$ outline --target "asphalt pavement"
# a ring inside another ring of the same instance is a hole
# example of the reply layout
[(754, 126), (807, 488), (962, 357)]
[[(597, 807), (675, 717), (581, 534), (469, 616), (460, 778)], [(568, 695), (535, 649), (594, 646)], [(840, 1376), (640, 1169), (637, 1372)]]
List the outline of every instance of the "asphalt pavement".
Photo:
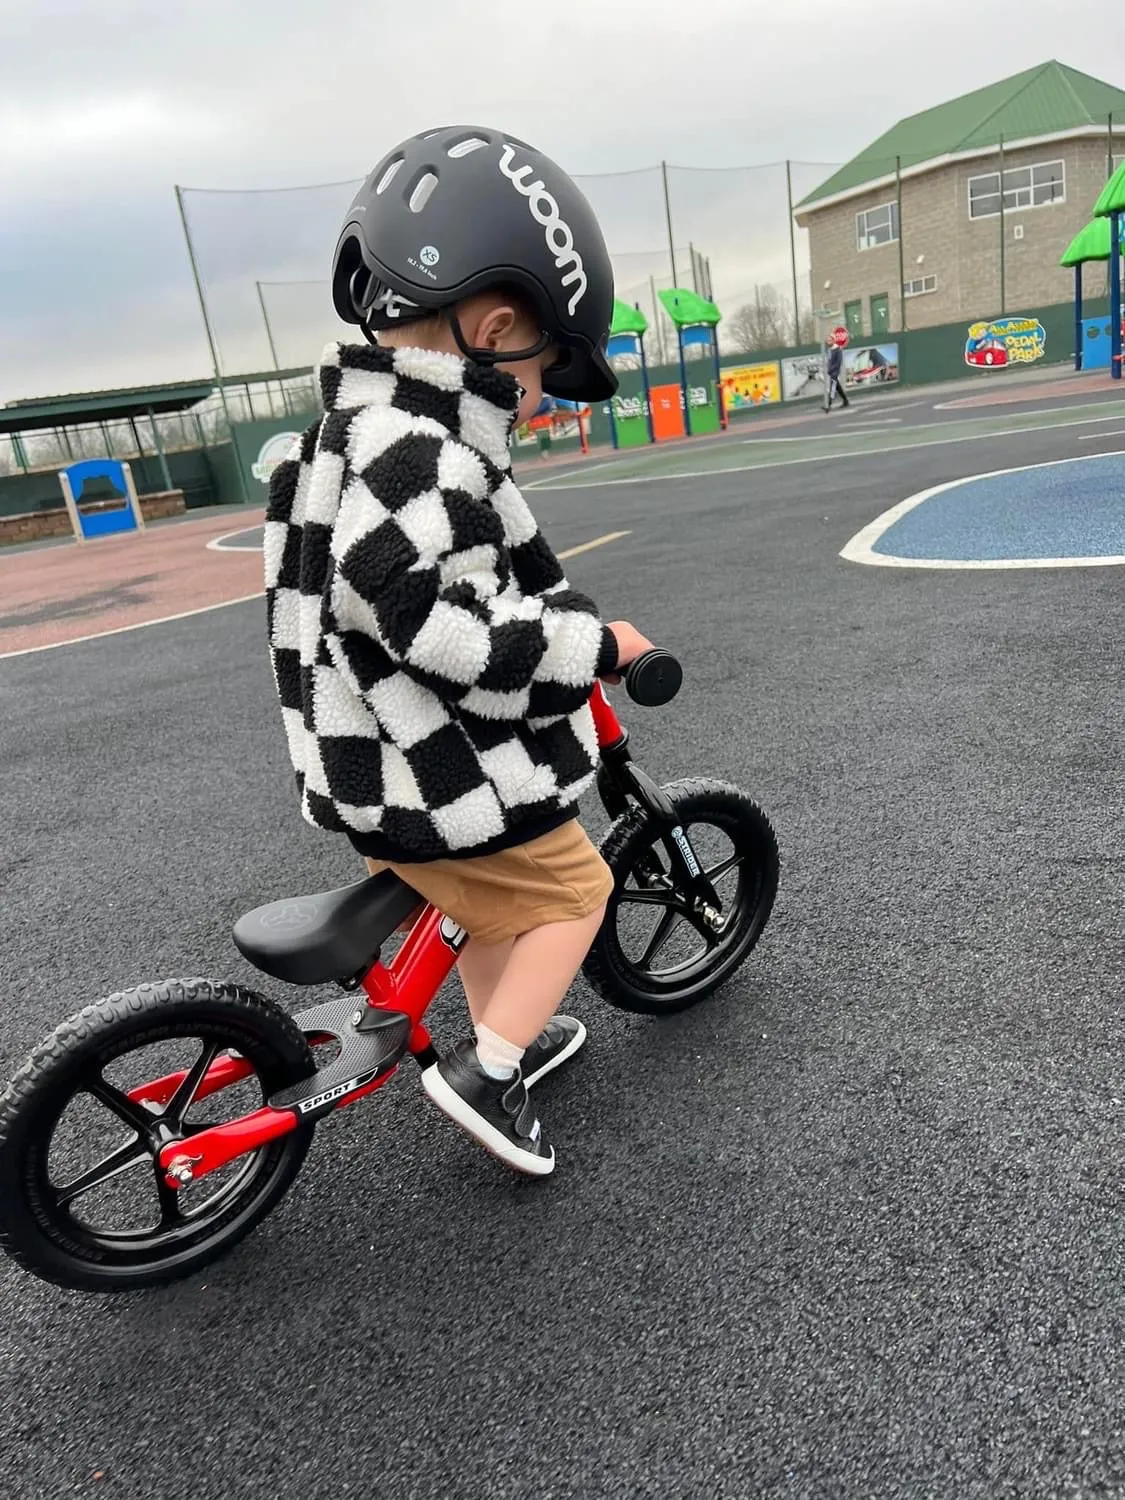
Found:
[[(574, 558), (567, 571), (613, 617), (629, 617), (684, 661), (685, 689), (665, 711), (622, 706), (640, 762), (661, 779), (713, 774), (749, 789), (774, 819), (783, 858), (778, 908), (757, 952), (719, 997), (659, 1023), (607, 1009), (580, 983), (568, 1007), (590, 1026), (589, 1046), (541, 1088), (540, 1111), (559, 1158), (555, 1176), (536, 1184), (512, 1178), (428, 1105), (409, 1066), (381, 1094), (328, 1120), (290, 1196), (248, 1242), (205, 1274), (167, 1290), (107, 1300), (53, 1289), (0, 1265), (0, 1474), (13, 1497), (101, 1495), (141, 1500), (385, 1496), (390, 1500), (1054, 1500), (1125, 1496), (1121, 1179), (1125, 778), (1120, 746), (1125, 597), (1119, 568), (949, 573), (855, 566), (837, 555), (853, 534), (908, 493), (971, 473), (1111, 448), (1068, 429), (763, 471), (535, 493), (535, 508), (557, 548), (622, 529), (630, 536)], [(265, 651), (263, 605), (255, 603), (0, 664), (0, 969), (6, 982), (0, 1070), (7, 1073), (54, 1022), (101, 994), (162, 975), (205, 973), (256, 984), (296, 1010), (315, 998), (254, 977), (228, 938), (235, 918), (263, 900), (337, 885), (357, 873), (353, 855), (300, 821)], [(433, 1012), (439, 1041), (459, 1034), (462, 1010), (451, 987)]]

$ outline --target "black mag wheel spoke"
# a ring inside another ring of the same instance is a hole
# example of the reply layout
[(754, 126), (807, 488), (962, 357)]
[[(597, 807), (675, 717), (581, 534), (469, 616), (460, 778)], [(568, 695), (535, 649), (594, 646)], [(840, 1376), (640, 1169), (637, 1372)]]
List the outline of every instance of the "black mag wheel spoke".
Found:
[(640, 966), (646, 969), (650, 967), (667, 941), (673, 927), (682, 914), (678, 909), (666, 905), (664, 916), (660, 919), (650, 940), (640, 960)]
[(726, 859), (721, 861), (712, 868), (705, 871), (705, 876), (712, 885), (719, 879), (743, 863), (744, 856), (738, 853), (734, 853)]
[(673, 891), (665, 889), (657, 891), (641, 891), (626, 889), (621, 891), (618, 899), (620, 904), (655, 906), (674, 910), (681, 915), (687, 916), (687, 906)]
[(164, 1116), (170, 1123), (181, 1125), (205, 1076), (221, 1049), (216, 1043), (203, 1045), (199, 1056), (169, 1101), (164, 1111)]
[(99, 1071), (83, 1083), (82, 1087), (130, 1128), (142, 1135), (152, 1126), (153, 1115), (141, 1105), (133, 1102), (127, 1095), (106, 1080)]
[(138, 1137), (115, 1150), (79, 1177), (56, 1189), (55, 1200), (59, 1206), (65, 1206), (81, 1195), (105, 1184), (139, 1163), (151, 1161), (151, 1157)]

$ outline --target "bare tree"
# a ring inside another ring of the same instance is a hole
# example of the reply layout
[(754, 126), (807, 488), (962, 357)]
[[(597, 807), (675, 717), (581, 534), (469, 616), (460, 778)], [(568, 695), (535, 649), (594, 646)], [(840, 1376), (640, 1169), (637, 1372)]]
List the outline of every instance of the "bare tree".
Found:
[[(743, 305), (723, 325), (726, 341), (733, 350), (747, 353), (791, 347), (794, 342), (794, 318), (792, 301), (778, 293), (776, 288), (768, 284), (756, 287), (754, 300)], [(798, 339), (800, 343), (814, 342), (816, 337), (815, 320), (810, 312), (802, 309), (798, 322)]]

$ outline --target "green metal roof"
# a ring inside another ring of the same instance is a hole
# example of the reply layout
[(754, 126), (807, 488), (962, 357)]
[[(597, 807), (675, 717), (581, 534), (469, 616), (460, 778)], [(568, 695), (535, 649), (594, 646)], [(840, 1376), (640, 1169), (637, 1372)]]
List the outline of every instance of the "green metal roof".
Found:
[(821, 200), (893, 174), (898, 157), (904, 170), (947, 155), (993, 147), (1001, 142), (1037, 138), (1087, 126), (1107, 127), (1111, 113), (1125, 130), (1125, 92), (1053, 60), (900, 121), (803, 199), (797, 209), (813, 207)]
[(0, 433), (11, 434), (50, 428), (70, 427), (92, 422), (181, 411), (197, 404), (211, 395), (215, 388), (213, 381), (193, 381), (159, 386), (92, 392), (23, 400), (0, 406)]
[[(183, 411), (200, 403), (218, 392), (214, 379), (205, 381), (189, 381), (156, 386), (89, 392), (21, 400), (0, 406), (0, 435), (47, 429), (73, 427), (95, 422)], [(262, 385), (301, 378), (308, 379), (312, 373), (312, 366), (223, 377), (224, 388)]]

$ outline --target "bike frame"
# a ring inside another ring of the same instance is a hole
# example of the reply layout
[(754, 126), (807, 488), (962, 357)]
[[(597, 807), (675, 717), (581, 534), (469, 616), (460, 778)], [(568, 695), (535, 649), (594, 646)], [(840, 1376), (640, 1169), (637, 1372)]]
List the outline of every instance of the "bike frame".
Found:
[[(415, 920), (395, 958), (385, 966), (378, 957), (354, 986), (366, 995), (352, 1020), (357, 1031), (368, 1030), (380, 1022), (409, 1021), (406, 1051), (424, 1068), (438, 1059), (423, 1017), (450, 973), (467, 938), (459, 928), (450, 936), (446, 917), (429, 904)], [(379, 1090), (397, 1070), (401, 1057), (395, 1057), (389, 1066), (361, 1082), (340, 1085), (298, 1106), (275, 1107), (268, 1104), (251, 1113), (165, 1145), (158, 1156), (167, 1186), (176, 1190), (327, 1114)], [(599, 681), (590, 698), (600, 752), (598, 790), (607, 812), (615, 819), (634, 797), (661, 829), (661, 838), (677, 875), (677, 885), (701, 915), (715, 910), (716, 896), (701, 867), (665, 793), (631, 762), (627, 736)], [(193, 1104), (254, 1075), (255, 1069), (242, 1057), (226, 1053), (214, 1060), (204, 1073), (192, 1099)], [(139, 1104), (166, 1105), (190, 1074), (182, 1070), (131, 1089), (128, 1098)], [(310, 1046), (332, 1040), (331, 1034), (306, 1029)]]

